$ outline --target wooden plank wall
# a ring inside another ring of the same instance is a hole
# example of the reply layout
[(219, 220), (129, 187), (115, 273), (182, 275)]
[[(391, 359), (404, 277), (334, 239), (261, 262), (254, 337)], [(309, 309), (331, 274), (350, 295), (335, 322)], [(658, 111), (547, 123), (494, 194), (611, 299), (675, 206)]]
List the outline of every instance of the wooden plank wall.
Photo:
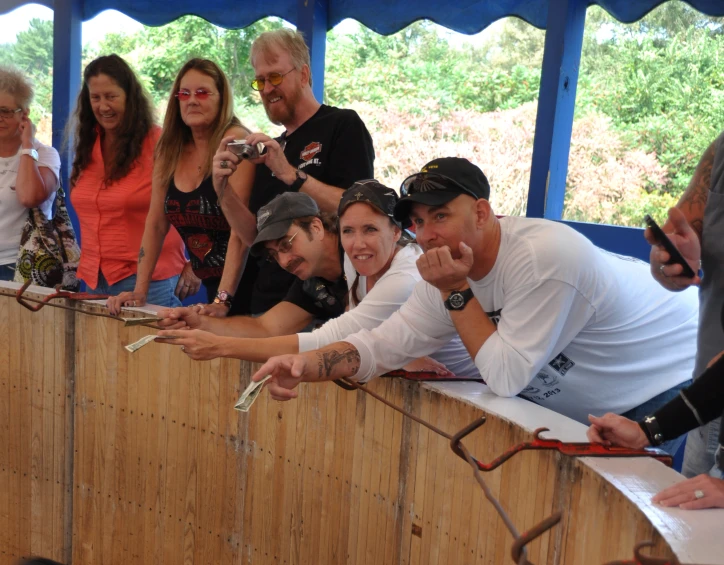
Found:
[[(66, 539), (72, 537), (73, 565), (197, 564), (426, 564), (509, 563), (512, 538), (490, 506), (467, 465), (452, 454), (447, 441), (362, 392), (347, 392), (332, 384), (303, 386), (299, 400), (278, 404), (263, 393), (248, 415), (235, 412), (232, 404), (249, 381), (252, 366), (232, 361), (192, 362), (175, 347), (152, 343), (131, 356), (121, 346), (146, 335), (147, 328), (124, 328), (117, 321), (78, 314), (75, 321), (75, 374), (74, 437), (53, 427), (67, 421), (71, 406), (42, 401), (29, 390), (10, 390), (41, 375), (44, 388), (68, 383), (46, 366), (50, 358), (56, 368), (69, 339), (56, 329), (68, 326), (63, 312), (47, 308), (35, 315), (0, 299), (0, 323), (21, 329), (2, 338), (3, 351), (29, 351), (29, 355), (0, 360), (0, 366), (13, 368), (2, 380), (0, 410), (12, 416), (2, 420), (0, 455), (0, 565), (11, 564), (15, 555), (41, 552), (61, 560), (69, 549)], [(530, 546), (530, 561), (539, 564), (593, 564), (631, 557), (634, 544), (646, 538), (656, 541), (655, 555), (670, 556), (668, 547), (632, 503), (579, 462), (544, 452), (523, 452), (485, 478), (521, 532), (557, 509), (564, 510), (564, 522)], [(378, 379), (369, 388), (451, 433), (481, 416), (479, 410), (406, 381)], [(509, 422), (493, 417), (466, 442), (473, 455), (486, 460), (529, 436)], [(71, 450), (73, 467), (72, 500), (59, 502), (66, 491), (44, 477), (63, 478)], [(33, 469), (49, 473), (34, 481), (12, 473)]]
[(4, 295), (0, 300), (0, 420), (0, 564), (13, 564), (19, 557), (38, 554), (63, 562), (70, 561), (71, 542), (69, 526), (72, 507), (72, 457), (71, 453), (73, 426), (73, 363), (74, 351), (73, 334), (74, 314), (63, 310), (48, 308), (34, 314)]

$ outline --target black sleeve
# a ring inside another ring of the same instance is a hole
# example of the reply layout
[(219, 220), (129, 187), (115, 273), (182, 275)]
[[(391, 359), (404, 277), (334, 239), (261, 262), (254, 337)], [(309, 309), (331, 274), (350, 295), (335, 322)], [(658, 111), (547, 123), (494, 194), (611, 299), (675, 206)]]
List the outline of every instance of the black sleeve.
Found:
[(327, 313), (321, 308), (315, 304), (315, 299), (305, 292), (303, 287), (304, 283), (301, 279), (296, 279), (290, 288), (283, 301), (289, 302), (303, 309), (313, 315), (315, 319), (327, 320), (328, 316)]
[(375, 156), (372, 139), (364, 123), (356, 112), (352, 110), (342, 110), (343, 114), (339, 117), (341, 123), (337, 126), (329, 158), (331, 165), (328, 177), (327, 184), (344, 189), (349, 188), (355, 181), (374, 178), (374, 160)]
[(658, 421), (663, 437), (669, 439), (674, 438), (711, 421), (722, 415), (724, 411), (724, 356), (702, 374), (691, 386), (681, 391), (680, 395), (659, 409), (654, 415)]

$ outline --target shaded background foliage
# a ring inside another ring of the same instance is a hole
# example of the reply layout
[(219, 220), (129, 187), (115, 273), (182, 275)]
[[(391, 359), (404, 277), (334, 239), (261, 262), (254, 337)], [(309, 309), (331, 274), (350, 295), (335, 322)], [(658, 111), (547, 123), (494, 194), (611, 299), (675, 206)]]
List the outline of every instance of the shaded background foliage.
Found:
[[(637, 226), (646, 212), (661, 218), (684, 190), (704, 149), (724, 127), (724, 20), (699, 14), (683, 2), (669, 1), (635, 24), (623, 25), (598, 8), (588, 9), (567, 185), (565, 218)], [(496, 25), (497, 31), (482, 43), (462, 43), (451, 33), (427, 21), (417, 22), (393, 36), (381, 36), (358, 24), (328, 34), (325, 102), (357, 109), (367, 123), (376, 143), (376, 176), (393, 186), (435, 155), (465, 155), (483, 167), (492, 181), (494, 206), (502, 213), (523, 214), (525, 207), (545, 33), (511, 17)], [(125, 57), (137, 71), (162, 114), (175, 73), (189, 57), (201, 56), (216, 60), (228, 74), (234, 88), (237, 113), (249, 127), (275, 134), (280, 129), (268, 123), (256, 94), (248, 86), (254, 72), (248, 64), (250, 43), (260, 32), (285, 25), (272, 17), (241, 30), (224, 30), (196, 17), (184, 17), (169, 25), (128, 34), (110, 33), (97, 45), (83, 50), (84, 64), (99, 54), (117, 53)], [(33, 78), (37, 92), (31, 116), (39, 123), (39, 135), (48, 134), (52, 92), (52, 22), (36, 20), (12, 42), (0, 45), (0, 63), (16, 64)]]

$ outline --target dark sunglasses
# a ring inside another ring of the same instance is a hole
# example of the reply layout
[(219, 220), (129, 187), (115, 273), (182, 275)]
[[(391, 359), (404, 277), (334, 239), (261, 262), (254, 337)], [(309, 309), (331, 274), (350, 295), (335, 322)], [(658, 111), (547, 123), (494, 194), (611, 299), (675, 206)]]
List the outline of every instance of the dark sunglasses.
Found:
[(274, 72), (269, 74), (266, 78), (260, 77), (256, 78), (251, 81), (251, 87), (256, 91), (262, 91), (265, 87), (266, 81), (268, 81), (274, 86), (280, 85), (283, 81), (283, 77), (295, 70), (295, 67), (283, 74)]
[(186, 101), (190, 99), (193, 94), (198, 100), (205, 100), (216, 93), (212, 92), (203, 88), (199, 88), (193, 92), (187, 89), (180, 89), (174, 96), (181, 101)]
[(462, 192), (476, 199), (480, 197), (450, 177), (435, 173), (416, 173), (406, 178), (402, 183), (400, 190), (400, 194), (402, 198), (415, 194), (415, 193), (428, 192), (439, 190), (449, 191), (451, 186), (453, 186)]

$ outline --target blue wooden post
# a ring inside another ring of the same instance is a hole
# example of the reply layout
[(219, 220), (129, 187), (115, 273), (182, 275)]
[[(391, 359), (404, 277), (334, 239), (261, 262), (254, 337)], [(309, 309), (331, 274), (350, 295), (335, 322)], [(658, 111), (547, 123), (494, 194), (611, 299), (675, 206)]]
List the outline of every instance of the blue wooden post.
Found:
[(571, 134), (587, 4), (587, 0), (550, 0), (548, 8), (547, 28), (543, 61), (527, 209), (527, 217), (543, 217), (556, 220), (562, 217)]
[(324, 102), (324, 88), (325, 61), (326, 43), (326, 37), (328, 22), (328, 0), (299, 0), (299, 12), (297, 30), (303, 33), (310, 51), (312, 78), (312, 87), (314, 95), (319, 102)]
[[(82, 42), (81, 40), (82, 0), (54, 0), (53, 80), (52, 123), (52, 145), (59, 151), (61, 160), (61, 178), (66, 194), (70, 194), (68, 180), (72, 163), (72, 139), (68, 139), (68, 146), (64, 145), (66, 125), (74, 108), (76, 98), (80, 87)], [(67, 200), (69, 214), (78, 239), (80, 240), (80, 230), (76, 215), (68, 199)]]

